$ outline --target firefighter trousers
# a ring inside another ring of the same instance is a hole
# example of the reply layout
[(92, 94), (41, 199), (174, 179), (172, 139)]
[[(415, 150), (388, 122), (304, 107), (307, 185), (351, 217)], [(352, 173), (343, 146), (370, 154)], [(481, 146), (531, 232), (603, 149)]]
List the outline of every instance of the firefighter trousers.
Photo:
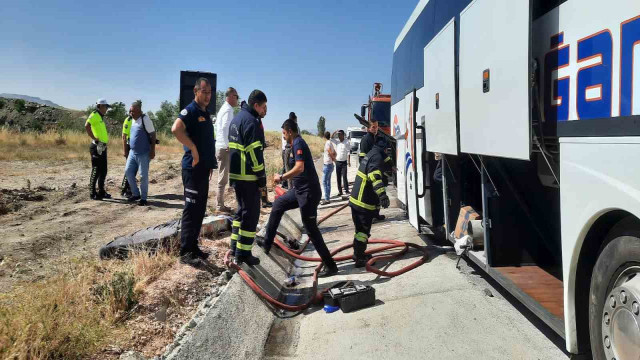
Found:
[(235, 190), (237, 205), (238, 207), (233, 219), (232, 226), (231, 244), (230, 245), (232, 253), (237, 257), (243, 257), (251, 255), (251, 251), (255, 238), (255, 233), (260, 214), (260, 193), (257, 182), (253, 181), (234, 181), (232, 185)]
[(274, 201), (272, 210), (266, 227), (265, 248), (265, 252), (270, 249), (274, 241), (279, 224), (284, 213), (289, 210), (300, 208), (300, 211), (303, 224), (311, 241), (322, 260), (325, 265), (330, 268), (335, 268), (336, 264), (331, 255), (324, 241), (317, 224), (317, 210), (321, 197), (321, 191), (315, 193), (309, 192), (304, 192), (298, 193), (295, 189), (291, 189)]
[(352, 218), (355, 227), (354, 242), (354, 255), (360, 258), (364, 257), (371, 229), (373, 219), (376, 215), (376, 211), (360, 208), (355, 205), (351, 204)]
[(209, 183), (209, 169), (200, 164), (191, 169), (182, 169), (182, 177), (184, 188), (184, 193), (185, 203), (182, 217), (181, 228), (181, 243), (180, 254), (183, 255), (187, 253), (196, 251), (198, 247), (198, 239), (206, 209), (206, 205), (208, 197)]

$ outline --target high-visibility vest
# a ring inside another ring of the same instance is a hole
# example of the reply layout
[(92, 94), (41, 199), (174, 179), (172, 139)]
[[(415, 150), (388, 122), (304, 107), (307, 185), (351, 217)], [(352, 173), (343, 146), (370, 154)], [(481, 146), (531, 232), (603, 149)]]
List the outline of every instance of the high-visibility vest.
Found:
[(106, 144), (109, 140), (109, 138), (105, 123), (104, 123), (102, 115), (97, 111), (93, 111), (87, 119), (85, 123), (89, 123), (91, 125), (91, 129), (94, 136), (101, 142)]
[(133, 120), (132, 118), (133, 117), (127, 116), (123, 123), (123, 125), (122, 134), (126, 135), (126, 138), (128, 142), (130, 138), (130, 136), (131, 128)]

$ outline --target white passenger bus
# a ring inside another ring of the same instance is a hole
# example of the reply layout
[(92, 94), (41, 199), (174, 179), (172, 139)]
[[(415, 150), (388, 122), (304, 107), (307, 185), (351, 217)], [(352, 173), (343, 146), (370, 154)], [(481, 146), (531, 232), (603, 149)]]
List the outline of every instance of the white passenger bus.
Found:
[[(640, 237), (640, 1), (636, 0), (530, 0), (421, 0), (397, 38), (394, 48), (391, 91), (392, 134), (397, 140), (398, 197), (405, 205), (412, 225), (419, 231), (428, 227), (451, 238), (461, 208), (469, 206), (482, 215), (484, 239), (467, 256), (564, 338), (569, 353), (593, 353), (595, 359), (640, 359)], [(434, 153), (444, 154), (437, 162)]]

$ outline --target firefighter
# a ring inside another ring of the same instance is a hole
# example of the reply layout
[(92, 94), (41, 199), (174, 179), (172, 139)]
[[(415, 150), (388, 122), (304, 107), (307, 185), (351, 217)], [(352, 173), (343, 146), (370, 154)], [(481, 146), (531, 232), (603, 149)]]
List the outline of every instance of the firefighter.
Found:
[(353, 258), (357, 267), (364, 267), (370, 256), (365, 255), (368, 240), (370, 233), (372, 222), (380, 206), (386, 208), (390, 205), (390, 201), (386, 193), (383, 178), (383, 171), (386, 166), (384, 160), (387, 156), (385, 153), (385, 148), (386, 142), (382, 139), (378, 139), (373, 148), (366, 155), (360, 163), (356, 179), (350, 197), (350, 205), (352, 212), (352, 217), (355, 227), (355, 232), (353, 245), (354, 249), (354, 254)]
[(255, 238), (256, 227), (258, 223), (261, 194), (266, 185), (266, 177), (263, 153), (263, 143), (264, 135), (260, 119), (267, 115), (267, 97), (261, 90), (253, 90), (248, 99), (248, 104), (243, 104), (240, 111), (231, 122), (228, 135), (230, 154), (229, 177), (231, 186), (235, 189), (237, 204), (237, 211), (232, 221), (231, 252), (235, 257), (235, 263), (239, 265), (243, 263), (252, 266), (259, 264), (260, 260), (252, 255), (251, 251)]
[(275, 200), (266, 228), (265, 238), (258, 238), (258, 244), (263, 247), (264, 251), (268, 254), (272, 245), (281, 219), (285, 211), (299, 207), (303, 224), (316, 250), (324, 263), (324, 270), (318, 275), (324, 277), (333, 275), (338, 272), (338, 268), (325, 243), (317, 224), (317, 210), (322, 194), (312, 155), (308, 146), (304, 140), (298, 133), (298, 126), (293, 120), (287, 119), (282, 126), (282, 132), (288, 143), (292, 145), (292, 152), (295, 158), (295, 164), (291, 170), (282, 175), (276, 173), (273, 179), (276, 184), (286, 180), (292, 180), (294, 187)]
[(373, 119), (369, 122), (369, 126), (367, 132), (361, 139), (360, 146), (360, 151), (358, 155), (359, 162), (363, 161), (362, 160), (374, 146), (379, 126), (378, 125), (378, 120)]
[(205, 78), (199, 78), (196, 82), (194, 88), (194, 100), (182, 110), (172, 126), (172, 132), (178, 141), (183, 144), (185, 152), (182, 159), (182, 176), (184, 191), (185, 204), (182, 217), (181, 230), (180, 262), (189, 265), (196, 267), (202, 264), (201, 261), (208, 258), (209, 254), (198, 247), (198, 239), (206, 209), (210, 180), (214, 169), (217, 169), (217, 162), (215, 156), (215, 143), (212, 120), (207, 108), (212, 95), (212, 90), (209, 80)]
[[(123, 123), (122, 135), (123, 145), (123, 151), (125, 159), (127, 159), (129, 154), (130, 148), (130, 133), (131, 129), (132, 121), (131, 111), (129, 111), (129, 116), (126, 117)], [(127, 180), (126, 173), (125, 173), (122, 180), (121, 189), (121, 194), (127, 198), (132, 196), (129, 184)]]
[[(379, 128), (377, 119), (372, 119), (366, 135), (361, 140), (360, 144), (359, 163), (362, 162), (363, 158), (371, 151), (376, 143), (380, 143), (385, 151), (387, 147), (387, 143), (385, 138), (376, 134)], [(385, 155), (381, 170), (383, 174), (382, 178), (385, 186), (388, 185), (387, 175), (383, 175), (391, 172), (393, 166), (391, 157)], [(386, 217), (380, 214), (380, 210), (378, 206), (374, 218), (376, 220), (384, 220)]]
[[(111, 195), (105, 192), (105, 181), (107, 173), (107, 145), (109, 138), (105, 123), (103, 118), (110, 106), (105, 99), (99, 99), (96, 103), (96, 108), (87, 119), (85, 125), (86, 134), (92, 139), (90, 149), (92, 168), (90, 180), (90, 197), (94, 200), (110, 199)], [(98, 190), (96, 193), (96, 182), (98, 186)]]

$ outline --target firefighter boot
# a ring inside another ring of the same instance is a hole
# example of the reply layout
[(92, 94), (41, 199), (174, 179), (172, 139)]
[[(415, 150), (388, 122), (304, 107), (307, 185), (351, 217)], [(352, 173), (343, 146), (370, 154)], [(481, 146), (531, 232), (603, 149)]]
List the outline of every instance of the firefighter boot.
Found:
[(367, 243), (354, 239), (353, 245), (354, 251), (353, 259), (355, 263), (355, 268), (360, 268), (366, 266), (367, 261), (371, 259), (372, 255), (365, 254)]
[(255, 257), (249, 252), (248, 254), (243, 251), (237, 251), (236, 254), (235, 259), (235, 263), (239, 266), (243, 264), (244, 263), (250, 266), (254, 266), (259, 264), (260, 263), (260, 259), (256, 257)]

